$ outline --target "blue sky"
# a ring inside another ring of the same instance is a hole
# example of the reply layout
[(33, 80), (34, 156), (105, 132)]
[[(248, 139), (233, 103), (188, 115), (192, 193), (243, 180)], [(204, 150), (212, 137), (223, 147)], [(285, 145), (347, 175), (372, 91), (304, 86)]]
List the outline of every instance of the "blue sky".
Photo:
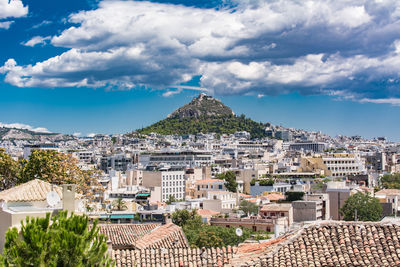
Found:
[(228, 105), (238, 114), (243, 113), (255, 120), (291, 127), (322, 131), (332, 135), (361, 135), (369, 138), (385, 136), (394, 141), (400, 141), (400, 92), (399, 88), (400, 58), (400, 2), (392, 0), (310, 1), (279, 0), (273, 1), (250, 0), (232, 1), (50, 1), (0, 0), (0, 34), (2, 42), (0, 53), (0, 123), (6, 124), (17, 123), (46, 128), (53, 132), (74, 133), (124, 133), (153, 123), (187, 102), (201, 91), (214, 95)]

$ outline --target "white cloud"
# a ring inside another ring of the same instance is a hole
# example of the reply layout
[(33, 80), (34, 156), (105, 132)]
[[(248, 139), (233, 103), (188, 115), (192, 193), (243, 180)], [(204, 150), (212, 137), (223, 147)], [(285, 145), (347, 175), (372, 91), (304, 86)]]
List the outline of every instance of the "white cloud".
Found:
[(12, 23), (14, 23), (14, 21), (6, 21), (4, 22), (0, 22), (0, 29), (9, 29)]
[(367, 103), (384, 104), (389, 104), (397, 106), (400, 106), (400, 98), (387, 98), (375, 99), (363, 98), (359, 100), (359, 102), (363, 103)]
[(88, 135), (87, 133), (87, 137), (90, 137), (92, 138), (97, 134), (93, 133), (89, 133)]
[(23, 45), (33, 47), (39, 44), (44, 45), (47, 43), (45, 42), (51, 38), (50, 36), (44, 37), (40, 36), (36, 36), (27, 41), (22, 43)]
[(48, 129), (41, 127), (34, 127), (26, 124), (18, 123), (12, 123), (6, 124), (8, 123), (1, 123), (0, 121), (0, 127), (10, 128), (23, 129), (29, 130), (35, 132), (47, 133), (51, 133)]
[(42, 27), (46, 25), (52, 24), (53, 22), (51, 21), (45, 20), (40, 23), (33, 26), (32, 25), (32, 29), (36, 29)]
[[(5, 19), (22, 17), (27, 15), (28, 13), (28, 7), (23, 5), (22, 1), (20, 0), (0, 0), (0, 20), (4, 20)], [(7, 20), (9, 21), (0, 21), (0, 29), (9, 29), (11, 25), (15, 22), (11, 20)]]
[(72, 134), (74, 135), (72, 136), (77, 137), (79, 137), (83, 134), (80, 132), (76, 132)]
[(164, 98), (165, 97), (170, 97), (176, 94), (178, 94), (182, 92), (182, 89), (178, 89), (174, 91), (173, 90), (169, 90), (165, 92), (162, 94)]
[[(62, 54), (31, 65), (20, 66), (11, 58), (0, 69), (6, 75), (5, 81), (19, 87), (66, 87), (77, 86), (119, 88), (151, 87), (156, 89), (177, 88), (165, 92), (163, 96), (171, 96), (188, 87), (178, 86), (197, 76), (201, 76), (199, 89), (216, 94), (236, 94), (273, 95), (295, 91), (305, 94), (316, 94), (345, 91), (350, 95), (371, 99), (379, 98), (400, 97), (400, 93), (389, 86), (379, 90), (373, 87), (376, 81), (387, 80), (397, 81), (400, 75), (398, 45), (400, 38), (399, 1), (389, 0), (379, 2), (371, 0), (349, 0), (345, 1), (323, 0), (309, 0), (305, 1), (287, 0), (265, 1), (238, 1), (236, 9), (204, 9), (168, 4), (128, 1), (102, 1), (97, 9), (72, 14), (68, 20), (75, 25), (50, 38), (52, 45), (71, 49)], [(47, 41), (38, 35), (24, 44), (33, 46)]]
[(4, 19), (12, 17), (16, 18), (18, 17), (22, 17), (28, 14), (28, 7), (23, 5), (22, 1), (20, 0), (0, 0), (0, 19)]

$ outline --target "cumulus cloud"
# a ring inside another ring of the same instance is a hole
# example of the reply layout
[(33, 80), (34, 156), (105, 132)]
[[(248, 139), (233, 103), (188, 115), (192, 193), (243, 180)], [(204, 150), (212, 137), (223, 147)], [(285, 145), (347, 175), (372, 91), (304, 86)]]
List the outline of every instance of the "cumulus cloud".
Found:
[(39, 44), (44, 46), (51, 37), (50, 36), (44, 37), (40, 36), (36, 36), (27, 41), (22, 43), (23, 45), (33, 47)]
[(72, 136), (77, 137), (79, 137), (83, 134), (80, 132), (76, 132), (72, 134), (74, 135)]
[[(68, 87), (72, 86), (133, 88), (138, 87), (149, 87), (157, 89), (176, 88), (165, 92), (163, 96), (171, 96), (186, 88), (180, 85), (200, 75), (200, 90), (221, 95), (235, 94), (276, 95), (297, 91), (304, 94), (346, 95), (355, 100), (400, 98), (398, 87), (400, 68), (400, 2), (395, 0), (376, 1), (372, 0), (350, 0), (346, 1), (320, 0), (294, 1), (289, 0), (263, 1), (259, 0), (237, 1), (236, 6), (216, 9), (208, 9), (140, 1), (101, 1), (97, 9), (71, 14), (68, 22), (75, 24), (51, 38), (51, 45), (70, 49), (59, 55), (31, 65), (19, 66), (14, 59), (9, 59), (0, 69), (1, 73), (6, 73), (5, 81), (19, 87)], [(31, 45), (41, 43), (32, 39)]]
[(12, 23), (14, 23), (14, 21), (6, 21), (4, 22), (0, 22), (0, 29), (9, 29)]
[(29, 130), (35, 132), (47, 133), (51, 133), (48, 129), (41, 127), (34, 127), (26, 124), (20, 123), (8, 123), (10, 124), (0, 122), (0, 127), (10, 128), (23, 129)]
[[(28, 14), (28, 7), (23, 5), (22, 1), (20, 0), (0, 0), (0, 20), (4, 20), (5, 19), (22, 17)], [(0, 21), (0, 28), (5, 29), (9, 29), (9, 28), (14, 21)]]

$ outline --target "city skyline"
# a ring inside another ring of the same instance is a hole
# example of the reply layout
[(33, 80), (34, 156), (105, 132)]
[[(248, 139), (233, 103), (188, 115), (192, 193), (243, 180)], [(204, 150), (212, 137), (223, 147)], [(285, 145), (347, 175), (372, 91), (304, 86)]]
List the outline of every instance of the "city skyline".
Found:
[[(66, 3), (0, 0), (0, 33), (3, 41), (0, 56), (0, 123), (7, 124), (17, 123), (46, 128), (52, 132), (89, 134), (94, 133), (125, 133), (154, 123), (188, 102), (201, 90), (220, 99), (238, 114), (243, 114), (255, 120), (293, 128), (324, 132), (330, 135), (360, 135), (367, 138), (384, 136), (393, 141), (400, 141), (400, 131), (396, 122), (400, 115), (398, 81), (398, 57), (400, 35), (397, 30), (399, 4), (395, 1), (349, 1), (345, 4), (332, 1), (311, 1), (298, 4), (293, 1), (155, 1), (151, 2), (133, 1), (71, 1)], [(117, 11), (120, 16), (109, 16)]]

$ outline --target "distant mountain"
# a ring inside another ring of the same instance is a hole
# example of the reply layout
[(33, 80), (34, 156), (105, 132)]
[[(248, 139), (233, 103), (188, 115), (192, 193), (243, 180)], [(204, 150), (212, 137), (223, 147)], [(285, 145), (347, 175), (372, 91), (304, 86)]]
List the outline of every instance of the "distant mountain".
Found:
[(10, 128), (4, 127), (0, 127), (0, 140), (26, 140), (47, 141), (53, 141), (70, 140), (74, 138), (70, 135), (66, 135), (57, 133), (47, 133), (31, 131), (26, 129)]
[(232, 134), (239, 131), (246, 131), (250, 133), (252, 138), (260, 138), (265, 137), (265, 124), (256, 122), (248, 118), (243, 115), (237, 116), (233, 113), (232, 109), (223, 104), (222, 102), (212, 97), (202, 93), (197, 97), (193, 98), (191, 102), (178, 109), (173, 112), (165, 119), (155, 123), (145, 128), (137, 130), (137, 132), (142, 134), (157, 133), (165, 135), (179, 134), (179, 135), (203, 133)]

